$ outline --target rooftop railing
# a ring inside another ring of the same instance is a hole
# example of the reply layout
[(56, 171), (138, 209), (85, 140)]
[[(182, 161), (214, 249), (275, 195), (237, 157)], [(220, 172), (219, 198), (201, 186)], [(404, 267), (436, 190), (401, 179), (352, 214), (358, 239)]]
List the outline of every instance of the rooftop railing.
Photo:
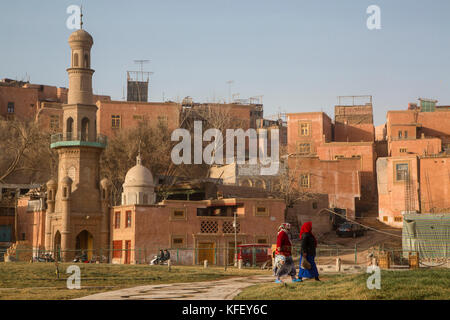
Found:
[[(86, 133), (80, 131), (74, 133), (70, 132), (54, 134), (51, 137), (51, 147), (54, 147), (66, 145), (83, 145), (90, 146), (105, 147), (107, 143), (107, 138), (105, 135), (99, 134), (93, 139), (89, 137)], [(66, 143), (63, 142), (68, 142)]]

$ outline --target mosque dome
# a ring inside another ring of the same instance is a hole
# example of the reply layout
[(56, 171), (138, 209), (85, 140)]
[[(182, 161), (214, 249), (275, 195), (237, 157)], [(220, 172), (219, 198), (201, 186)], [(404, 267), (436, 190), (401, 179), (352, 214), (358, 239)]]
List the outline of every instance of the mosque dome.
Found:
[(137, 164), (127, 172), (123, 186), (122, 199), (122, 205), (149, 205), (155, 203), (156, 197), (154, 190), (153, 176), (150, 170), (145, 167), (141, 165), (141, 158), (140, 153), (137, 158)]
[(89, 46), (92, 46), (93, 44), (93, 37), (86, 31), (82, 29), (79, 29), (71, 34), (68, 41), (70, 45), (78, 43), (83, 43)]
[(46, 184), (46, 185), (48, 188), (57, 187), (57, 183), (54, 179), (50, 179)]
[(71, 185), (73, 181), (72, 180), (70, 177), (66, 176), (62, 178), (61, 183), (67, 185)]
[(141, 164), (141, 158), (139, 154), (137, 157), (137, 161), (136, 165), (129, 170), (126, 175), (125, 180), (124, 187), (143, 187), (154, 186), (153, 176), (150, 170), (145, 167)]

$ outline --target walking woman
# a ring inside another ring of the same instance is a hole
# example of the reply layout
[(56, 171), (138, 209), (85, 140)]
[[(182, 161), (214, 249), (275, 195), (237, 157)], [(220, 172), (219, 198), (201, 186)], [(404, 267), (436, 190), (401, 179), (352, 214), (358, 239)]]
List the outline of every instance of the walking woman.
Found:
[(295, 267), (294, 262), (291, 255), (291, 249), (292, 245), (288, 235), (290, 228), (291, 227), (289, 223), (283, 223), (278, 230), (275, 261), (274, 271), (276, 278), (275, 283), (282, 283), (280, 277), (286, 275), (290, 275), (292, 279), (292, 282), (297, 282), (301, 281), (296, 278), (296, 271)]
[(301, 282), (301, 278), (313, 278), (317, 281), (320, 281), (319, 276), (318, 270), (315, 261), (316, 249), (317, 245), (317, 241), (315, 237), (312, 232), (312, 222), (307, 222), (302, 225), (300, 232), (301, 248), (300, 255), (301, 253), (299, 268), (299, 272), (298, 277)]

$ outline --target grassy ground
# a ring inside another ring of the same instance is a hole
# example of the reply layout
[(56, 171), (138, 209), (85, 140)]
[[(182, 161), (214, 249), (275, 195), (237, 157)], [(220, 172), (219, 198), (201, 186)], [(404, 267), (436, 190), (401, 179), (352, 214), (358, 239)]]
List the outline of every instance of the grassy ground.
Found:
[(66, 286), (66, 279), (71, 274), (66, 274), (66, 269), (70, 264), (59, 264), (60, 277), (59, 281), (55, 274), (56, 269), (54, 263), (0, 263), (0, 299), (27, 299), (46, 299), (50, 300), (71, 299), (105, 291), (150, 284), (203, 281), (223, 279), (234, 276), (248, 276), (258, 274), (269, 274), (259, 269), (244, 269), (228, 268), (226, 272), (222, 267), (210, 267), (206, 269), (196, 266), (172, 266), (171, 272), (167, 272), (167, 266), (131, 265), (91, 264), (77, 264), (81, 270), (81, 290), (69, 290)]
[(290, 280), (286, 280), (286, 285), (282, 285), (273, 283), (269, 284), (254, 285), (243, 290), (235, 299), (241, 299), (246, 300), (250, 299), (277, 300), (281, 299), (304, 300), (309, 299), (320, 300), (324, 299), (331, 300), (347, 299), (356, 300), (399, 300), (450, 299), (450, 269), (423, 269), (412, 271), (382, 271), (381, 276), (381, 290), (369, 290), (365, 284), (370, 274), (354, 274), (328, 275), (324, 274), (321, 278), (322, 282), (317, 282), (313, 280), (306, 280), (301, 283), (290, 283)]

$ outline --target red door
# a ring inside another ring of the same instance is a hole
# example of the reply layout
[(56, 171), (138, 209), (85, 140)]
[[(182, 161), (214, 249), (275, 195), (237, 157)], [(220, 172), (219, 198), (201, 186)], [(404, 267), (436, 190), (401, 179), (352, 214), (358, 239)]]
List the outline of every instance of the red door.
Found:
[(125, 243), (125, 250), (126, 248), (125, 257), (125, 264), (130, 264), (131, 258), (131, 240), (126, 240)]

